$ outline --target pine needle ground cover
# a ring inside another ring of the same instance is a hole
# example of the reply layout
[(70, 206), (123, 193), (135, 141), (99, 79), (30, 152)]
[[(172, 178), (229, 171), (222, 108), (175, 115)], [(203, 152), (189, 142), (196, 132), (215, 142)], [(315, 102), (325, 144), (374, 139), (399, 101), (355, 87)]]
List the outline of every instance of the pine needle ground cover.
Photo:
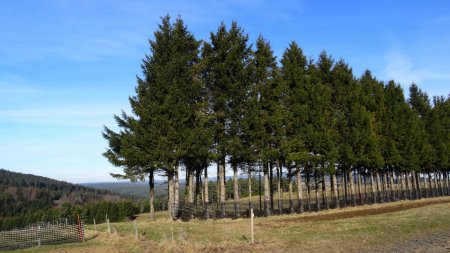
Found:
[[(372, 251), (393, 252), (430, 250), (434, 245), (434, 238), (442, 238), (443, 235), (450, 236), (450, 196), (432, 199), (413, 201), (407, 201), (326, 211), (296, 215), (286, 215), (255, 219), (255, 244), (250, 243), (249, 219), (234, 220), (230, 219), (210, 220), (205, 221), (193, 220), (189, 222), (173, 221), (165, 219), (168, 213), (157, 213), (157, 222), (150, 222), (145, 215), (138, 217), (139, 239), (134, 238), (133, 222), (111, 223), (112, 231), (110, 235), (105, 224), (96, 225), (98, 232), (94, 232), (94, 227), (87, 227), (87, 242), (82, 245), (78, 244), (70, 244), (29, 249), (23, 252), (185, 252), (340, 252), (363, 252)], [(439, 247), (445, 247), (448, 242), (444, 241), (444, 245)]]

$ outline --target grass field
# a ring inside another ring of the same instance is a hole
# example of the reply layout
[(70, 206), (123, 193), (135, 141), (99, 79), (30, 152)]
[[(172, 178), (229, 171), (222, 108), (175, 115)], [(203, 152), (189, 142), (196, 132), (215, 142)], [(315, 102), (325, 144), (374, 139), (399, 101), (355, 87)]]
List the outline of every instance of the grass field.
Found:
[(137, 218), (139, 239), (135, 240), (133, 222), (111, 223), (112, 233), (108, 234), (105, 224), (97, 225), (97, 233), (92, 226), (87, 226), (87, 239), (85, 243), (58, 245), (27, 249), (22, 252), (187, 252), (357, 252), (375, 250), (381, 250), (394, 251), (410, 240), (418, 240), (450, 232), (450, 197), (438, 198), (414, 201), (408, 201), (356, 207), (297, 215), (286, 215), (255, 219), (255, 244), (250, 244), (250, 223), (248, 219), (231, 220), (231, 219), (183, 222), (179, 221), (174, 222), (167, 219), (167, 213), (157, 213), (157, 222), (149, 222), (146, 214)]

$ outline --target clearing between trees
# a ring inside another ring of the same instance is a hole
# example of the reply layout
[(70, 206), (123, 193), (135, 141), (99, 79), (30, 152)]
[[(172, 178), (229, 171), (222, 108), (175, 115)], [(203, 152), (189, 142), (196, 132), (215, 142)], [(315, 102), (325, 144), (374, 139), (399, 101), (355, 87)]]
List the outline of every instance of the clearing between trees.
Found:
[(147, 213), (137, 217), (138, 239), (134, 236), (133, 222), (111, 223), (111, 234), (108, 233), (106, 224), (97, 225), (97, 232), (92, 225), (87, 227), (87, 241), (82, 244), (69, 244), (28, 249), (23, 252), (186, 252), (343, 252), (431, 252), (448, 252), (450, 248), (450, 197), (438, 198), (370, 205), (310, 213), (266, 217), (255, 219), (255, 244), (250, 244), (250, 221), (246, 219), (193, 220), (189, 222), (173, 221), (167, 218), (167, 213), (157, 212), (157, 222), (149, 222)]

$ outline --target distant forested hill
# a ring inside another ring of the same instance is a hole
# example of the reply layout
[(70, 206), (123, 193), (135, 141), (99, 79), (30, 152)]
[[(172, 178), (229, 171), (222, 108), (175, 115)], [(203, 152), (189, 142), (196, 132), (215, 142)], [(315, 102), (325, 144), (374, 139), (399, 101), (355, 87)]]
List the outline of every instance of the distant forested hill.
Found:
[[(82, 185), (99, 189), (109, 190), (109, 191), (121, 194), (133, 196), (137, 196), (143, 198), (149, 198), (149, 186), (148, 182), (102, 182), (100, 183), (83, 183)], [(155, 198), (167, 198), (167, 184), (161, 181), (162, 182), (155, 182)], [(180, 186), (184, 188), (183, 182)]]
[(132, 199), (126, 195), (118, 194), (107, 190), (88, 187), (55, 180), (49, 178), (27, 174), (18, 173), (0, 169), (0, 230), (6, 230), (22, 227), (34, 222), (43, 221), (51, 221), (63, 218), (75, 219), (79, 215), (85, 223), (92, 223), (94, 219), (99, 223), (105, 222), (105, 216), (108, 215), (108, 219), (112, 222), (117, 222), (134, 215), (140, 211), (146, 211), (148, 208), (140, 202)]
[(55, 180), (49, 178), (27, 174), (18, 173), (0, 169), (0, 218), (22, 215), (35, 212), (37, 210), (44, 210), (63, 203), (70, 203), (74, 205), (79, 205), (90, 202), (101, 201), (110, 201), (115, 202), (124, 199), (119, 195), (106, 190), (102, 190)]

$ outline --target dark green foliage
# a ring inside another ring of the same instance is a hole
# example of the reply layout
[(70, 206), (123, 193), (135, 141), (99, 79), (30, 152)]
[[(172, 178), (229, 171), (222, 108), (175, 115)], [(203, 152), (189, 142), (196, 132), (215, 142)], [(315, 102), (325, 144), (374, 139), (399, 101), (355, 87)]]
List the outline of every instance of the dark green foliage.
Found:
[(256, 92), (254, 94), (257, 101), (256, 107), (254, 108), (257, 112), (258, 127), (254, 130), (254, 136), (253, 140), (257, 142), (256, 146), (260, 153), (260, 159), (264, 162), (275, 161), (279, 159), (281, 155), (281, 148), (282, 140), (285, 134), (284, 130), (283, 104), (285, 92), (284, 86), (281, 80), (275, 57), (268, 41), (259, 36), (256, 43), (256, 47), (254, 63), (254, 71), (255, 75), (254, 79)]
[(83, 204), (89, 202), (100, 200), (119, 200), (123, 198), (109, 191), (96, 189), (68, 183), (34, 175), (11, 172), (6, 170), (0, 169), (0, 218), (10, 216), (20, 215), (34, 212), (38, 210), (45, 210), (50, 208), (54, 205), (54, 201), (67, 202), (74, 204)]
[(203, 44), (202, 57), (202, 73), (208, 93), (209, 101), (209, 107), (213, 114), (214, 123), (211, 127), (214, 131), (214, 147), (218, 158), (223, 157), (228, 153), (231, 157), (231, 163), (240, 163), (245, 159), (241, 156), (243, 147), (241, 139), (243, 132), (243, 128), (241, 124), (241, 120), (246, 113), (245, 108), (248, 96), (247, 91), (250, 86), (250, 75), (248, 66), (250, 59), (251, 51), (247, 43), (248, 37), (234, 21), (228, 31), (224, 24), (220, 25), (216, 33), (211, 33), (211, 42)]
[[(335, 177), (331, 185), (333, 197), (337, 200), (339, 194), (345, 204), (349, 198), (356, 204), (356, 195), (361, 193), (361, 179), (365, 185), (370, 178), (376, 177), (372, 185), (376, 202), (375, 191), (383, 191), (378, 198), (389, 200), (388, 191), (396, 199), (391, 183), (399, 183), (399, 175), (406, 176), (408, 188), (416, 188), (421, 179), (419, 173), (449, 172), (450, 147), (449, 98), (435, 97), (432, 105), (427, 94), (412, 83), (409, 98), (405, 99), (401, 86), (392, 80), (386, 83), (377, 80), (368, 69), (359, 79), (355, 77), (351, 67), (343, 60), (336, 61), (324, 51), (315, 59), (307, 59), (298, 45), (293, 41), (284, 52), (279, 65), (267, 40), (260, 36), (256, 41), (253, 52), (243, 31), (234, 21), (229, 29), (222, 23), (200, 50), (198, 41), (187, 31), (180, 18), (172, 25), (166, 16), (155, 35), (155, 41), (151, 42), (151, 53), (143, 62), (144, 79), (138, 79), (137, 95), (130, 99), (134, 116), (123, 115), (115, 118), (122, 131), (118, 133), (105, 129), (105, 135), (110, 147), (106, 154), (112, 164), (124, 167), (124, 173), (132, 176), (150, 170), (160, 169), (166, 173), (170, 183), (175, 173), (174, 166), (179, 164), (189, 175), (193, 170), (198, 177), (214, 160), (218, 165), (218, 186), (211, 181), (209, 185), (209, 199), (219, 204), (224, 216), (225, 198), (235, 197), (237, 187), (242, 198), (248, 194), (248, 181), (240, 179), (232, 188), (231, 181), (225, 182), (225, 165), (228, 161), (236, 176), (238, 169), (245, 169), (250, 174), (260, 164), (265, 180), (265, 211), (268, 206), (268, 188), (273, 195), (273, 182), (267, 183), (273, 168), (279, 165), (282, 171), (287, 167), (290, 179), (297, 172), (304, 172), (309, 191), (313, 186), (318, 200), (319, 183), (325, 194), (328, 177)], [(252, 178), (252, 194), (259, 193), (259, 181)], [(346, 185), (344, 192), (336, 193), (336, 180)], [(202, 186), (197, 176), (197, 197)], [(298, 202), (302, 203), (302, 196), (298, 193)], [(410, 176), (417, 179), (411, 184)], [(287, 180), (282, 180), (284, 189)], [(309, 208), (311, 194), (307, 200)]]
[(450, 95), (446, 98), (442, 97), (434, 97), (433, 102), (434, 106), (431, 112), (429, 123), (429, 131), (431, 147), (427, 145), (425, 150), (429, 152), (430, 149), (434, 149), (434, 154), (427, 156), (431, 160), (424, 161), (427, 166), (429, 161), (432, 161), (432, 169), (438, 169), (449, 172), (450, 166)]
[(304, 144), (307, 133), (306, 127), (308, 123), (308, 119), (307, 115), (308, 109), (308, 99), (311, 94), (310, 80), (308, 78), (306, 71), (307, 60), (302, 51), (295, 42), (292, 42), (285, 51), (281, 60), (281, 74), (283, 82), (283, 87), (285, 90), (283, 99), (285, 108), (284, 115), (285, 129), (287, 138), (283, 141), (282, 148), (285, 154), (287, 161), (300, 161), (305, 162), (308, 158), (308, 151)]
[(1, 169), (0, 172), (0, 229), (4, 230), (24, 226), (37, 221), (50, 221), (61, 218), (68, 218), (75, 219), (77, 214), (81, 214), (87, 209), (92, 209), (89, 213), (99, 212), (104, 214), (111, 209), (98, 208), (107, 205), (120, 207), (114, 215), (118, 220), (137, 213), (135, 206), (131, 201), (124, 201), (126, 197), (118, 195), (106, 190), (101, 190), (83, 186), (68, 183), (34, 175), (17, 173)]

